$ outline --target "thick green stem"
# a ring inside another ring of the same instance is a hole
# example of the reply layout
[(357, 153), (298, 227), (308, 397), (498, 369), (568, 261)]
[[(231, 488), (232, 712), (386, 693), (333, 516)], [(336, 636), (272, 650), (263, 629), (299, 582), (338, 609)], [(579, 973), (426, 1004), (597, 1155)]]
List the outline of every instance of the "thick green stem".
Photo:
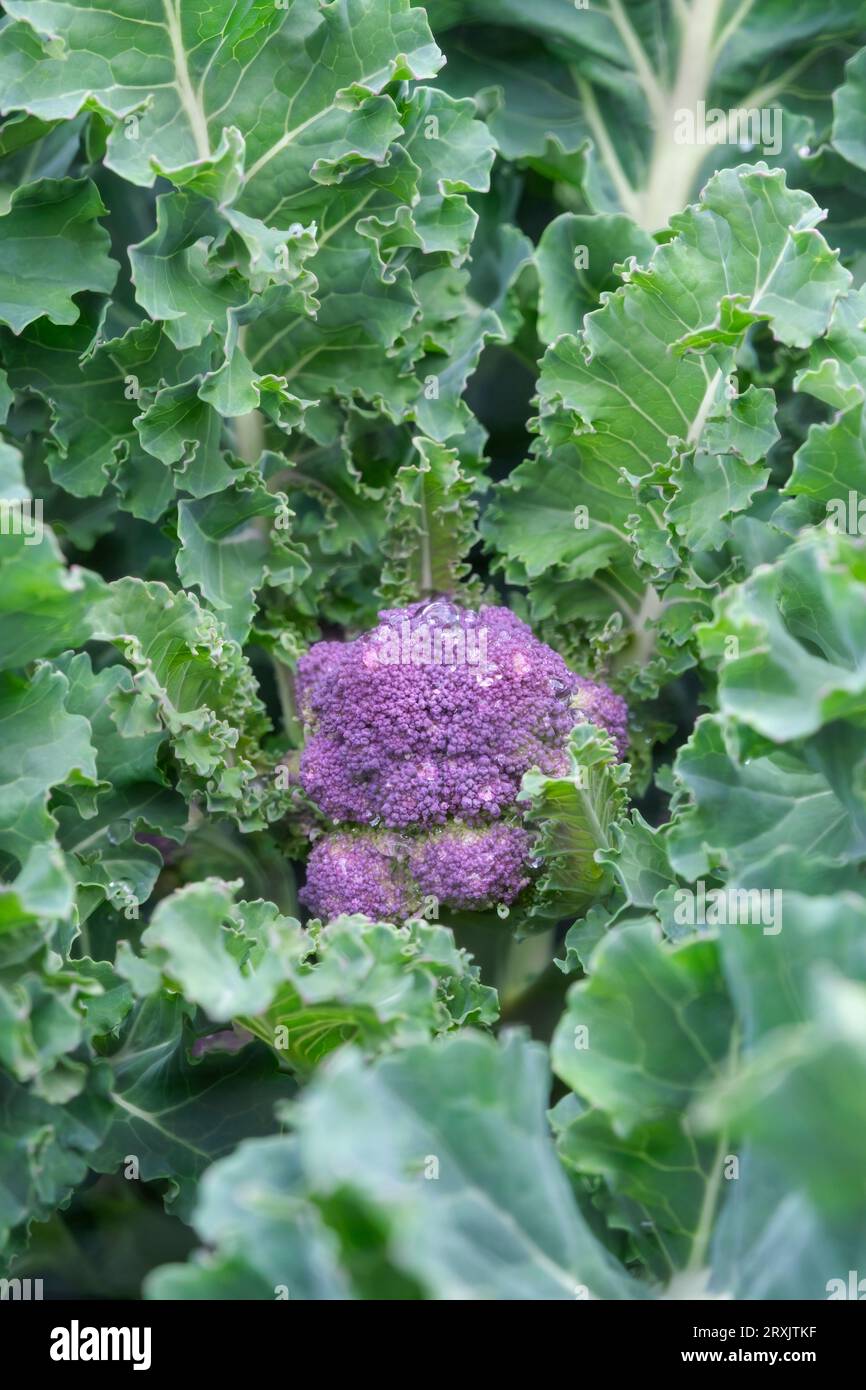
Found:
[(657, 115), (651, 160), (646, 186), (640, 197), (638, 221), (648, 230), (654, 232), (667, 225), (671, 216), (686, 206), (707, 149), (696, 142), (691, 145), (676, 144), (674, 137), (677, 112), (684, 110), (696, 111), (699, 101), (706, 99), (715, 60), (714, 40), (722, 7), (722, 0), (695, 0), (681, 20), (679, 58), (674, 83)]
[(273, 660), (273, 664), (283, 720), (284, 729), (292, 747), (299, 748), (303, 745), (303, 728), (297, 712), (293, 671), (275, 656)]
[(235, 417), (234, 422), (235, 451), (244, 462), (254, 465), (258, 464), (264, 447), (264, 418), (259, 410), (255, 410), (243, 416)]

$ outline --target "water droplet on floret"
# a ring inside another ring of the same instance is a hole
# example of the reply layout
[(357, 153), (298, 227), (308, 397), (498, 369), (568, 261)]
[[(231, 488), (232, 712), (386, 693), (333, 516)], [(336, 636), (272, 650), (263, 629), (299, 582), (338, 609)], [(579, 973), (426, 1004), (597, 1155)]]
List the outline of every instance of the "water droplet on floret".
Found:
[(421, 622), (438, 626), (451, 626), (459, 622), (459, 613), (455, 606), (442, 600), (435, 600), (424, 605), (419, 611), (418, 618)]

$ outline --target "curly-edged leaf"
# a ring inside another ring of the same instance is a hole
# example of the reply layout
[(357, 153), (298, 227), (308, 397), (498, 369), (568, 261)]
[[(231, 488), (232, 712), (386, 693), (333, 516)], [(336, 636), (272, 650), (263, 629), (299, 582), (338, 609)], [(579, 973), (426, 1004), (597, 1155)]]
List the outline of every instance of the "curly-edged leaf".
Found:
[(182, 191), (160, 196), (156, 202), (157, 226), (149, 237), (128, 249), (137, 300), (153, 320), (163, 322), (168, 336), (179, 350), (196, 346), (211, 332), (226, 333), (228, 309), (243, 304), (249, 292), (244, 280), (222, 268), (209, 266), (207, 245), (219, 229), (213, 204)]
[(585, 722), (572, 729), (567, 747), (568, 772), (561, 776), (549, 776), (534, 768), (524, 775), (518, 800), (529, 803), (526, 812), (528, 823), (538, 830), (533, 852), (542, 865), (530, 914), (530, 918), (557, 919), (583, 912), (592, 901), (609, 893), (612, 883), (609, 869), (596, 857), (596, 852), (610, 846), (613, 827), (626, 810), (629, 765), (618, 761), (613, 741), (594, 725)]
[(478, 968), (470, 964), (471, 957), (456, 947), (451, 930), (438, 924), (416, 920), (399, 927), (358, 917), (343, 917), (312, 928), (305, 943), (304, 959), (291, 963), (286, 979), (263, 1016), (243, 1019), (245, 1026), (272, 1046), (300, 1073), (307, 1072), (339, 1044), (352, 1040), (370, 1054), (402, 1046), (467, 1025), (492, 1025), (498, 1017), (497, 991), (480, 983)]
[[(78, 1), (21, 3), (10, 0), (7, 13), (19, 22), (4, 35), (1, 69), (8, 107), (27, 110), (46, 119), (70, 118), (86, 103), (116, 120), (106, 153), (108, 165), (133, 182), (152, 185), (157, 171), (169, 175), (176, 168), (187, 183), (193, 161), (211, 176), (223, 128), (249, 129), (246, 182), (251, 215), (291, 197), (299, 181), (308, 184), (310, 164), (330, 165), (383, 156), (372, 95), (396, 78), (432, 77), (441, 63), (421, 10), (411, 9), (407, 0), (354, 0), (346, 6), (320, 8), (315, 0), (300, 0), (288, 10), (260, 0), (239, 9), (229, 0), (194, 0), (193, 6), (173, 0), (148, 0), (119, 14), (107, 0), (84, 6)], [(129, 123), (117, 120), (135, 113), (134, 138), (129, 138)], [(264, 93), (278, 98), (265, 103)]]
[(615, 267), (633, 257), (641, 264), (647, 264), (655, 249), (656, 242), (629, 218), (621, 214), (596, 216), (565, 213), (548, 224), (540, 238), (537, 250), (539, 281), (538, 332), (543, 343), (549, 343), (562, 334), (580, 332), (586, 314), (597, 307), (603, 293), (615, 290), (621, 282)]
[[(547, 455), (531, 458), (519, 465), (497, 489), (485, 513), (481, 528), (485, 537), (508, 562), (517, 562), (531, 580), (554, 566), (560, 567), (570, 579), (587, 578), (617, 561), (630, 562), (631, 556), (623, 518), (618, 526), (598, 521), (612, 505), (603, 485), (597, 486), (585, 469), (575, 447), (564, 445)], [(621, 506), (619, 489), (613, 495), (612, 507)]]
[(457, 101), (439, 90), (421, 87), (414, 91), (407, 108), (407, 119), (401, 144), (420, 171), (417, 200), (411, 208), (411, 233), (406, 219), (396, 218), (389, 233), (387, 222), (381, 229), (380, 250), (384, 257), (392, 246), (417, 245), (426, 253), (444, 252), (458, 265), (468, 254), (478, 216), (470, 206), (465, 194), (489, 189), (489, 176), (495, 153), (495, 144), (485, 124), (475, 118), (474, 102)]
[(101, 1065), (91, 1070), (86, 1091), (62, 1105), (51, 1105), (0, 1071), (0, 1247), (4, 1247), (13, 1232), (12, 1254), (32, 1221), (45, 1220), (59, 1207), (67, 1203), (74, 1189), (87, 1178), (90, 1159), (102, 1140), (112, 1117), (112, 1104), (108, 1096), (110, 1073)]
[(806, 347), (826, 331), (851, 279), (814, 227), (822, 213), (810, 195), (788, 191), (783, 171), (759, 166), (724, 170), (709, 182), (698, 205), (672, 219), (672, 239), (657, 247), (646, 269), (633, 265), (602, 307), (586, 315), (579, 335), (562, 335), (547, 349), (541, 369), (539, 431), (533, 458), (501, 486), (484, 522), (485, 537), (512, 583), (535, 577), (530, 603), (538, 622), (556, 614), (565, 641), (571, 616), (602, 654), (616, 655), (617, 670), (650, 687), (694, 663), (691, 628), (665, 632), (666, 589), (685, 584), (698, 606), (724, 572), (718, 553), (731, 543), (738, 517), (753, 511), (770, 476), (758, 463), (778, 439), (773, 392), (740, 378), (736, 356), (750, 327), (760, 322), (782, 343)]
[(222, 421), (210, 404), (198, 395), (196, 380), (160, 389), (152, 401), (136, 419), (136, 426), (143, 449), (168, 467), (175, 467), (182, 486), (196, 497), (206, 496), (225, 488), (232, 480), (234, 470), (221, 451)]
[(795, 387), (840, 410), (861, 402), (866, 391), (866, 333), (863, 326), (866, 321), (866, 291), (852, 289), (836, 302), (827, 333), (811, 347), (807, 366), (795, 378)]
[[(807, 140), (830, 125), (830, 95), (840, 82), (853, 43), (862, 43), (863, 19), (859, 0), (841, 0), (829, 11), (811, 0), (793, 7), (784, 0), (762, 0), (762, 4), (682, 3), (677, 0), (596, 0), (589, 4), (552, 0), (528, 6), (516, 0), (429, 0), (427, 11), (448, 58), (446, 78), (451, 91), (475, 96), (505, 157), (525, 161), (559, 186), (561, 201), (603, 212), (624, 212), (652, 233), (690, 201), (709, 174), (733, 159), (764, 157), (799, 165), (809, 153)], [(860, 108), (856, 61), (848, 68), (850, 92), (837, 108), (837, 128), (856, 146), (848, 132)], [(833, 177), (831, 203), (841, 214), (853, 171)]]
[(116, 1043), (104, 1053), (112, 1075), (110, 1097), (113, 1104), (111, 1124), (89, 1162), (99, 1172), (123, 1172), (135, 1160), (135, 1173), (141, 1181), (168, 1179), (167, 1195), (178, 1214), (188, 1215), (194, 1195), (196, 1180), (211, 1163), (233, 1149), (240, 1139), (273, 1132), (275, 1105), (292, 1097), (295, 1083), (280, 1072), (271, 1054), (255, 1044), (238, 1051), (198, 1047), (186, 1021), (187, 1006), (177, 997), (160, 993), (138, 1004)]
[(698, 631), (704, 654), (722, 659), (719, 675), (719, 707), (778, 743), (814, 733), (830, 720), (854, 717), (862, 724), (866, 715), (866, 560), (861, 549), (845, 537), (816, 530), (785, 552), (774, 566), (761, 568), (742, 584), (729, 589), (718, 602), (716, 620)]
[(291, 515), (284, 493), (270, 493), (253, 474), (231, 487), (202, 500), (179, 502), (177, 574), (185, 586), (197, 585), (222, 622), (230, 639), (245, 642), (256, 606), (255, 594), (265, 583), (288, 594), (310, 573), (303, 555), (290, 544)]
[(733, 515), (747, 510), (756, 494), (763, 489), (769, 476), (769, 469), (756, 467), (732, 454), (718, 454), (697, 452), (692, 456), (682, 459), (671, 472), (669, 482), (675, 492), (665, 509), (665, 517), (681, 542), (692, 550), (719, 549), (731, 532), (725, 521)]
[(214, 1021), (234, 1020), (271, 1046), (291, 1068), (304, 1074), (338, 1045), (353, 1039), (371, 1053), (387, 1046), (403, 1046), (470, 1021), (486, 1025), (496, 1020), (496, 992), (479, 983), (478, 972), (444, 926), (418, 921), (399, 927), (352, 916), (306, 931), (267, 902), (235, 902), (234, 892), (240, 885), (209, 879), (180, 889), (158, 905), (140, 940), (145, 953), (141, 961), (124, 952), (118, 967), (143, 993), (153, 990), (161, 979), (203, 1008)]
[(473, 497), (474, 484), (461, 465), (457, 452), (420, 436), (412, 439), (417, 462), (406, 463), (398, 469), (385, 509), (386, 525), (381, 590), (385, 603), (412, 601), (435, 593), (453, 591), (468, 572), (466, 558), (476, 539), (475, 522), (477, 504)]
[(212, 613), (202, 607), (192, 593), (174, 593), (164, 585), (126, 577), (110, 585), (106, 597), (92, 607), (93, 637), (119, 646), (138, 677), (138, 688), (154, 698), (181, 769), (180, 791), (205, 790), (211, 809), (236, 813), (247, 828), (262, 828), (273, 790), (257, 780), (257, 766), (251, 759), (262, 759), (257, 738), (269, 728), (250, 667), (235, 642), (228, 640)]
[(5, 856), (24, 868), (34, 847), (48, 843), (52, 838), (57, 825), (48, 808), (51, 789), (67, 783), (71, 789), (93, 789), (97, 783), (97, 768), (88, 719), (68, 711), (65, 702), (70, 686), (64, 674), (41, 662), (30, 680), (7, 673), (0, 678), (0, 782), (4, 788), (0, 813), (0, 848)]
[(88, 1070), (83, 1061), (70, 1055), (95, 1038), (116, 1032), (132, 1005), (132, 994), (107, 963), (84, 960), (61, 966), (48, 955), (40, 969), (33, 961), (25, 971), (0, 971), (0, 1064), (19, 1082), (32, 1085), (33, 1094), (53, 1104), (63, 1105), (80, 1094), (86, 1085)]
[(726, 351), (714, 356), (704, 350), (737, 347), (750, 324), (766, 320), (777, 340), (804, 348), (827, 329), (835, 301), (847, 288), (851, 279), (814, 227), (822, 213), (810, 195), (787, 190), (783, 173), (760, 165), (723, 171), (709, 182), (698, 205), (673, 219), (674, 238), (656, 250), (647, 270), (635, 269), (601, 309), (587, 317), (581, 338), (563, 337), (546, 352), (540, 392), (547, 411), (557, 405), (567, 413), (589, 465), (623, 468), (640, 477), (650, 464), (671, 459), (674, 440), (687, 447), (700, 444), (707, 419), (723, 401), (723, 388), (734, 361)]
[[(133, 920), (153, 889), (163, 862), (158, 850), (138, 838), (139, 831), (181, 841), (189, 813), (185, 800), (172, 789), (158, 759), (168, 737), (153, 698), (137, 691), (129, 671), (120, 663), (94, 673), (88, 655), (82, 654), (65, 656), (52, 663), (69, 680), (66, 709), (89, 720), (100, 786), (94, 804), (85, 818), (71, 802), (57, 805), (58, 842), (69, 857), (68, 864), (81, 888), (98, 889), (96, 898), (109, 900), (126, 920)], [(93, 895), (79, 896), (79, 911), (83, 917), (95, 902)]]
[(72, 296), (84, 290), (108, 293), (114, 285), (119, 265), (109, 257), (110, 236), (96, 221), (107, 213), (95, 185), (88, 180), (44, 179), (16, 190), (7, 213), (0, 218), (0, 319), (17, 334), (35, 320), (44, 316), (56, 324), (72, 324), (78, 319), (80, 311)]
[(625, 896), (628, 905), (638, 908), (652, 908), (658, 893), (669, 887), (676, 877), (669, 863), (666, 830), (652, 828), (636, 809), (629, 816), (611, 827), (610, 847), (597, 852), (598, 861), (609, 865)]

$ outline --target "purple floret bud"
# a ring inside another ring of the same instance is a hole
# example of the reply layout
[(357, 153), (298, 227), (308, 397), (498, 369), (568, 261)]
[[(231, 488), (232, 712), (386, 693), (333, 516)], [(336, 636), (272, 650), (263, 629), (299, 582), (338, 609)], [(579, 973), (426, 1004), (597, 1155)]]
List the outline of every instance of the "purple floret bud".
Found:
[(499, 823), (484, 828), (456, 827), (432, 832), (418, 841), (410, 856), (412, 874), (424, 899), (432, 897), (446, 907), (469, 910), (481, 910), (500, 903), (510, 905), (530, 881), (528, 866), (531, 836), (520, 827)]
[(450, 826), (413, 838), (386, 831), (352, 830), (327, 833), (313, 847), (307, 866), (307, 881), (299, 898), (314, 914), (328, 920), (343, 913), (362, 913), (377, 920), (402, 920), (431, 906), (479, 911), (499, 903), (511, 904), (530, 880), (527, 868), (531, 837), (523, 828), (502, 823), (484, 827)]
[(585, 720), (603, 728), (613, 738), (620, 761), (625, 757), (629, 745), (628, 724), (628, 707), (626, 701), (603, 684), (577, 675), (575, 692), (572, 698), (572, 705), (578, 720)]
[(325, 835), (314, 845), (307, 863), (307, 880), (298, 897), (315, 916), (330, 920), (342, 914), (361, 913), (375, 920), (400, 921), (411, 915), (420, 905), (408, 877), (405, 866), (406, 853), (397, 836), (387, 832), (340, 831)]

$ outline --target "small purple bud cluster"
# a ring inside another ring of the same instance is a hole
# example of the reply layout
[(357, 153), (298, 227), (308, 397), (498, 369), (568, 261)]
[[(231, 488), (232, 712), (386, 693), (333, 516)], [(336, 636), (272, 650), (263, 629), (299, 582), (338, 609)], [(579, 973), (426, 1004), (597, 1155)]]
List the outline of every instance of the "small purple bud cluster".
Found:
[(523, 828), (500, 823), (487, 827), (448, 826), (414, 838), (391, 831), (348, 830), (334, 831), (321, 837), (314, 846), (307, 864), (307, 882), (300, 895), (303, 902), (326, 921), (342, 913), (362, 913), (374, 919), (398, 921), (441, 904), (464, 910), (482, 910), (496, 903), (512, 903), (530, 880), (526, 869), (531, 837)]
[(523, 774), (533, 765), (550, 776), (567, 771), (566, 738), (575, 723), (586, 718), (610, 731), (621, 758), (628, 743), (626, 702), (605, 687), (577, 675), (508, 608), (484, 607), (475, 613), (439, 600), (381, 613), (379, 627), (347, 643), (316, 643), (298, 664), (298, 699), (309, 734), (300, 764), (300, 782), (308, 795), (332, 822), (355, 828), (330, 832), (317, 842), (309, 859), (303, 899), (316, 914), (327, 918), (346, 911), (399, 920), (417, 910), (423, 898), (434, 897), (444, 905), (469, 909), (513, 902), (528, 883), (529, 836), (520, 826), (501, 822), (503, 817), (517, 818), (516, 800)]

